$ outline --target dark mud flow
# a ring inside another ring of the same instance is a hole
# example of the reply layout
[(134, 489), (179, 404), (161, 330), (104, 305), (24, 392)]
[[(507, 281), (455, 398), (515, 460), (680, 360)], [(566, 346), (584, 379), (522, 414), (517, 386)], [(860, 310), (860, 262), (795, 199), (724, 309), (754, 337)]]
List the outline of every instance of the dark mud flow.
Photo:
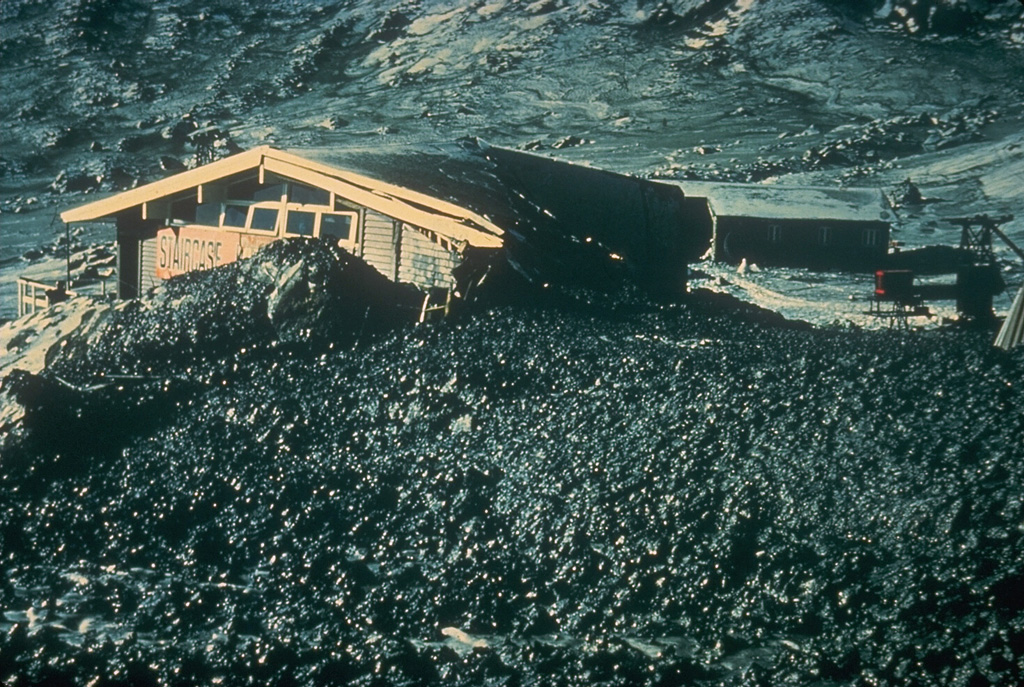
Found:
[(638, 296), (569, 291), (550, 301), (479, 310), (433, 326), (392, 325), (390, 331), (320, 337), (323, 307), (292, 307), (271, 321), (266, 273), (283, 274), (298, 260), (332, 270), (324, 249), (283, 244), (248, 261), (172, 283), (155, 305), (123, 312), (88, 351), (67, 346), (42, 377), (9, 377), (29, 411), (26, 436), (5, 451), (1, 465), (0, 680), (9, 685), (58, 684), (418, 684), (715, 685), (1020, 684), (1024, 650), (1024, 356), (993, 351), (988, 335), (807, 330), (702, 293), (679, 305), (655, 305)]

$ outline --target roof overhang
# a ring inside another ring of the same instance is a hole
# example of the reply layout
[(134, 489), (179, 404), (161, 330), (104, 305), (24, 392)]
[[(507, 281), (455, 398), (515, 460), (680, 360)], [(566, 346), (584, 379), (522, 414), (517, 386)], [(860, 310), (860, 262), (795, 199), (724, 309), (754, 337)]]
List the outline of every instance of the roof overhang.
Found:
[(146, 218), (149, 205), (194, 190), (201, 195), (202, 187), (246, 172), (269, 173), (299, 182), (332, 191), (340, 197), (459, 244), (487, 248), (497, 248), (503, 245), (504, 230), (477, 213), (450, 202), (288, 153), (266, 146), (262, 146), (96, 201), (67, 210), (60, 215), (65, 223), (86, 222), (112, 218), (138, 208), (141, 217)]
[(154, 182), (96, 201), (61, 212), (61, 218), (65, 223), (86, 222), (110, 218), (136, 207), (187, 191), (251, 169), (258, 169), (268, 148), (262, 147), (236, 154), (194, 169), (179, 173), (158, 181)]
[(684, 181), (660, 181), (681, 187), (687, 197), (693, 199), (705, 198), (713, 216), (780, 221), (835, 221), (891, 224), (893, 218), (892, 209), (884, 193), (878, 188), (845, 188), (818, 186), (794, 186), (779, 184), (754, 184)]

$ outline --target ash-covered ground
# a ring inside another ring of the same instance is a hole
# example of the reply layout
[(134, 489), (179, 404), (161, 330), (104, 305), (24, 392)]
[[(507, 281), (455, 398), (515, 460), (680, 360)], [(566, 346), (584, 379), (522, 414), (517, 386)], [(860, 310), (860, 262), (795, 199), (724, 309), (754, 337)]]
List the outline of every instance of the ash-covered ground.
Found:
[[(352, 300), (349, 289), (370, 278), (344, 255), (313, 245), (283, 244), (248, 262), (174, 281), (146, 301), (61, 313), (89, 325), (47, 355), (45, 372), (8, 374), (0, 384), (5, 429), (0, 460), (0, 681), (10, 685), (283, 684), (1018, 685), (1024, 671), (1024, 357), (991, 349), (991, 333), (813, 330), (700, 289), (679, 305), (655, 304), (626, 285), (608, 294), (569, 288), (474, 306), (440, 325), (412, 326), (402, 292), (380, 286)], [(54, 212), (244, 147), (429, 145), (466, 136), (652, 177), (880, 186), (900, 204), (896, 237), (910, 245), (956, 242), (950, 217), (981, 212), (1024, 214), (1024, 24), (1019, 3), (981, 0), (836, 0), (441, 2), (136, 2), (129, 0), (11, 0), (0, 9), (0, 261), (1, 317), (13, 308), (13, 276), (47, 255), (64, 257)], [(838, 276), (787, 273), (768, 285), (786, 297), (817, 282), (838, 291)], [(112, 236), (108, 227), (71, 234), (76, 251)], [(915, 205), (897, 191), (909, 175), (931, 202)], [(283, 290), (278, 278), (301, 259), (304, 277)], [(9, 354), (36, 336), (26, 330), (0, 343)], [(1015, 289), (1024, 272), (1006, 259), (1005, 279)], [(1005, 229), (1024, 244), (1020, 218)]]

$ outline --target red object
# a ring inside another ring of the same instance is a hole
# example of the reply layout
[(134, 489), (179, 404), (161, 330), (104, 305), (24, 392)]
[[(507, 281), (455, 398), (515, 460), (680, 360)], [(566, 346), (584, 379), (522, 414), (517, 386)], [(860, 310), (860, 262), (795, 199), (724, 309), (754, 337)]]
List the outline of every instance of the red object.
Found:
[(913, 294), (913, 279), (914, 275), (911, 270), (877, 270), (875, 274), (875, 300), (909, 300)]

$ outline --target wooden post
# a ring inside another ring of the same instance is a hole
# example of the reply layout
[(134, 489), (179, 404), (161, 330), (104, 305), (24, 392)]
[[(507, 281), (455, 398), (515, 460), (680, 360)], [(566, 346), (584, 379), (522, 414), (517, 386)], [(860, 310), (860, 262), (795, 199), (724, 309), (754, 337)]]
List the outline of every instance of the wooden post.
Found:
[(65, 222), (66, 238), (66, 280), (67, 288), (71, 287), (71, 266), (70, 253), (71, 245), (70, 224)]

